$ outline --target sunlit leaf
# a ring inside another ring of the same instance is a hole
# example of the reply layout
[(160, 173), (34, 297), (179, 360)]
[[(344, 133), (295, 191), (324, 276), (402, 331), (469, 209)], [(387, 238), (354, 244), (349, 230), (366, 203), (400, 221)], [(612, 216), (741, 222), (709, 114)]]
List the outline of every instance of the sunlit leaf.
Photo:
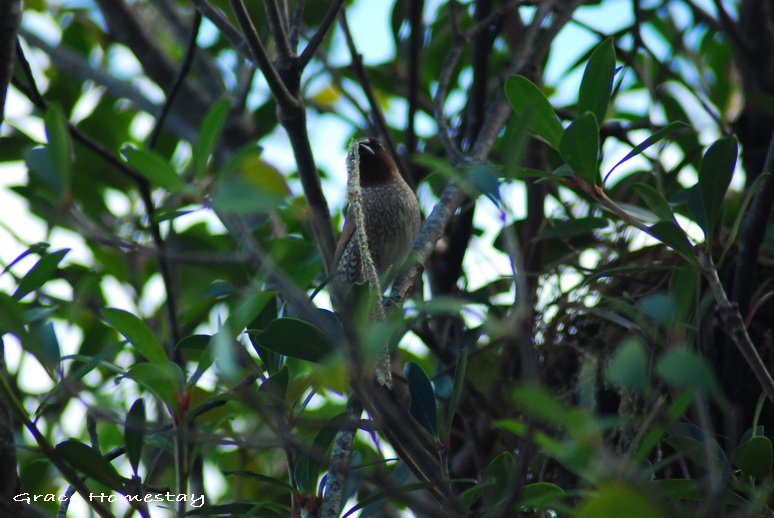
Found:
[(516, 115), (522, 116), (528, 113), (531, 122), (529, 130), (539, 137), (555, 149), (559, 151), (559, 143), (564, 130), (552, 106), (542, 91), (532, 82), (524, 76), (517, 75), (507, 78), (505, 85), (506, 95)]
[(113, 308), (107, 308), (103, 311), (103, 315), (111, 326), (125, 336), (138, 352), (150, 362), (159, 365), (167, 365), (167, 355), (164, 349), (154, 334), (140, 318), (135, 315), (124, 310)]
[(172, 193), (176, 193), (182, 191), (185, 187), (185, 183), (168, 160), (165, 159), (155, 151), (135, 148), (126, 145), (121, 151), (127, 162), (140, 174), (153, 184), (163, 188)]
[(559, 149), (562, 157), (582, 179), (591, 184), (599, 184), (599, 125), (593, 113), (586, 112), (569, 126), (562, 135), (559, 145)]
[(222, 130), (229, 112), (230, 106), (229, 100), (225, 98), (221, 98), (212, 105), (205, 115), (200, 127), (197, 143), (192, 150), (193, 156), (194, 172), (197, 178), (202, 178), (205, 174), (209, 157), (213, 154), (214, 149)]
[(610, 100), (615, 69), (615, 53), (613, 39), (607, 38), (600, 43), (592, 53), (583, 75), (579, 92), (578, 105), (578, 112), (582, 114), (588, 112), (593, 113), (599, 123), (604, 122)]

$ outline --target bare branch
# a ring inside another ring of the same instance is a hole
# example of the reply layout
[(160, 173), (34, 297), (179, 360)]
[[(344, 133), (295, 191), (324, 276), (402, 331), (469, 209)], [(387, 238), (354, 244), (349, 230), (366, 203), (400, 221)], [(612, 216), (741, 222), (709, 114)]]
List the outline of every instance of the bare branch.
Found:
[(299, 106), (299, 101), (291, 94), (269, 58), (265, 48), (259, 37), (242, 0), (230, 0), (231, 6), (246, 39), (253, 59), (261, 70), (278, 104), (295, 107)]
[(402, 177), (413, 190), (415, 183), (409, 174), (402, 158), (397, 151), (397, 148), (385, 120), (379, 103), (372, 88), (364, 67), (361, 56), (358, 52), (346, 19), (346, 14), (342, 12), (340, 19), (340, 24), (344, 33), (346, 42), (349, 49), (352, 61), (352, 68), (368, 100), (372, 115), (373, 121), (381, 139), (385, 144), (391, 155), (395, 159)]
[(13, 68), (15, 48), (17, 44), (17, 32), (21, 18), (21, 4), (20, 0), (8, 0), (0, 2), (0, 125), (4, 119), (4, 110), (7, 91), (9, 85), (13, 74)]
[[(344, 0), (334, 0), (330, 6), (322, 22), (307, 44), (300, 56), (299, 61), (299, 65), (300, 69), (304, 69), (311, 59), (319, 46), (322, 42), (339, 13)], [(303, 21), (299, 20), (299, 26)]]
[(303, 25), (303, 16), (305, 4), (305, 0), (296, 0), (295, 7), (291, 16), (290, 22), (289, 37), (290, 41), (289, 43), (294, 52), (297, 52), (297, 50)]
[(760, 356), (748, 333), (741, 315), (737, 306), (729, 301), (718, 275), (717, 271), (710, 255), (704, 251), (699, 251), (698, 260), (705, 278), (708, 282), (718, 308), (719, 316), (725, 325), (724, 330), (735, 344), (760, 384), (770, 401), (774, 404), (774, 380)]
[(225, 16), (217, 9), (210, 4), (208, 0), (190, 0), (196, 8), (204, 17), (210, 20), (231, 43), (233, 48), (248, 59), (253, 60), (247, 40), (239, 30), (231, 24)]
[(288, 37), (287, 20), (284, 20), (278, 4), (278, 0), (265, 0), (264, 5), (269, 23), (269, 26), (277, 47), (277, 62), (283, 66), (287, 65), (294, 55), (294, 51), (291, 49)]

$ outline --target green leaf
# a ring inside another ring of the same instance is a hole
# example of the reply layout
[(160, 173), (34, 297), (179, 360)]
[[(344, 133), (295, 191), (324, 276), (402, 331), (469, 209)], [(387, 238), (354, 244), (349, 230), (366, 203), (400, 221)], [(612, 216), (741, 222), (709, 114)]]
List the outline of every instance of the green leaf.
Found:
[(223, 473), (227, 476), (234, 476), (251, 480), (254, 480), (271, 484), (290, 491), (294, 489), (286, 482), (276, 478), (270, 477), (246, 470), (224, 470)]
[(174, 411), (177, 407), (178, 397), (182, 390), (184, 383), (183, 379), (183, 374), (179, 366), (168, 361), (166, 365), (144, 363), (138, 364), (130, 368), (127, 375), (141, 386), (152, 393), (162, 401), (167, 404), (168, 408)]
[(452, 394), (449, 400), (447, 412), (446, 426), (443, 432), (447, 438), (450, 431), (465, 384), (465, 380), (467, 372), (468, 360), (468, 348), (464, 346), (458, 358), (455, 371)]
[(262, 383), (259, 389), (260, 391), (271, 395), (275, 398), (280, 401), (284, 400), (288, 388), (289, 378), (289, 371), (287, 366), (282, 366), (276, 373), (272, 375)]
[(536, 236), (535, 240), (559, 239), (571, 237), (590, 233), (594, 230), (605, 228), (608, 224), (607, 218), (593, 217), (586, 217), (563, 221), (546, 228)]
[(45, 127), (48, 143), (46, 148), (54, 170), (59, 180), (59, 185), (61, 185), (60, 198), (65, 195), (69, 190), (72, 162), (72, 144), (69, 131), (67, 119), (59, 106), (55, 104), (49, 106), (44, 116)]
[(553, 509), (568, 494), (561, 487), (551, 483), (543, 482), (538, 482), (529, 484), (523, 486), (519, 503), (522, 508), (533, 508), (540, 512), (549, 509)]
[(582, 114), (588, 112), (593, 113), (596, 117), (597, 121), (601, 123), (605, 118), (610, 100), (615, 70), (615, 53), (613, 41), (610, 37), (600, 43), (592, 53), (584, 72), (580, 87), (578, 103), (578, 112)]
[(408, 381), (408, 386), (411, 397), (410, 413), (422, 427), (426, 429), (433, 437), (437, 437), (437, 420), (435, 396), (431, 382), (420, 366), (413, 362), (407, 362), (404, 367), (404, 373)]
[(124, 428), (124, 438), (126, 449), (127, 457), (135, 475), (137, 475), (144, 441), (146, 418), (145, 408), (143, 399), (139, 398), (133, 403), (127, 415)]
[(559, 151), (559, 144), (564, 130), (552, 106), (539, 87), (523, 76), (517, 75), (508, 78), (505, 83), (505, 89), (506, 95), (514, 111), (519, 117), (528, 116), (531, 121), (529, 129), (553, 148)]
[(217, 332), (211, 337), (210, 346), (212, 357), (223, 375), (230, 380), (237, 376), (238, 367), (234, 357), (233, 348), (233, 342), (244, 330), (249, 324), (253, 322), (269, 302), (273, 300), (275, 294), (270, 291), (250, 291), (238, 304)]
[(39, 288), (52, 279), (57, 270), (59, 264), (70, 249), (61, 249), (41, 257), (38, 261), (25, 275), (19, 282), (16, 290), (13, 295), (15, 299), (20, 300), (26, 295)]
[(627, 338), (615, 353), (607, 365), (606, 370), (606, 375), (607, 379), (610, 383), (619, 387), (628, 389), (643, 393), (648, 389), (648, 358), (644, 347), (640, 340), (633, 338)]
[(706, 226), (704, 230), (706, 240), (714, 233), (715, 228), (721, 217), (724, 198), (735, 169), (738, 152), (738, 146), (736, 138), (732, 136), (719, 139), (706, 152), (701, 162), (698, 182), (699, 194), (706, 217)]
[(487, 487), (483, 488), (483, 496), (487, 506), (491, 508), (503, 499), (504, 495), (507, 495), (510, 487), (512, 487), (513, 479), (516, 468), (516, 461), (513, 454), (509, 451), (504, 451), (495, 457), (484, 470), (483, 480), (490, 483)]
[(644, 495), (632, 487), (618, 483), (612, 483), (601, 486), (598, 491), (586, 499), (581, 505), (577, 517), (582, 518), (619, 518), (624, 516), (628, 518), (658, 518), (663, 516), (662, 512)]
[(228, 214), (245, 214), (265, 212), (275, 209), (285, 202), (289, 195), (290, 191), (284, 176), (281, 172), (261, 158), (261, 149), (255, 145), (242, 147), (220, 172), (214, 190), (212, 202), (217, 211)]
[(564, 427), (568, 422), (567, 418), (569, 409), (564, 405), (557, 401), (553, 396), (540, 386), (534, 385), (522, 385), (514, 388), (511, 392), (511, 396), (516, 406), (526, 414), (531, 417), (537, 420), (553, 426)]
[(317, 481), (321, 472), (327, 464), (327, 453), (337, 433), (350, 417), (346, 412), (335, 416), (325, 423), (316, 435), (310, 450), (311, 455), (304, 455), (300, 460), (296, 466), (295, 474), (299, 490), (307, 494), (315, 494), (317, 487)]
[(772, 464), (774, 460), (774, 453), (771, 442), (766, 436), (757, 436), (750, 439), (736, 448), (733, 457), (733, 463), (742, 471), (744, 475), (757, 479), (762, 479), (770, 475), (772, 471)]
[(678, 131), (686, 128), (690, 128), (690, 125), (680, 121), (674, 121), (659, 130), (636, 146), (622, 159), (611, 168), (607, 174), (608, 176), (619, 166), (625, 162), (638, 155), (656, 143)]
[(213, 152), (229, 112), (230, 106), (229, 100), (225, 98), (221, 98), (213, 104), (205, 115), (200, 127), (197, 143), (193, 150), (193, 158), (194, 170), (196, 178), (202, 178), (205, 174), (209, 157)]
[(25, 323), (22, 306), (19, 302), (0, 290), (0, 332), (5, 333), (12, 333), (21, 338), (26, 337)]
[(172, 193), (176, 193), (181, 191), (185, 188), (185, 184), (183, 180), (177, 173), (169, 161), (165, 159), (155, 151), (150, 150), (138, 149), (127, 146), (120, 151), (130, 166), (153, 184), (159, 186)]
[(673, 211), (665, 199), (658, 190), (649, 185), (641, 183), (634, 183), (632, 186), (644, 201), (648, 208), (659, 220), (676, 223)]
[(687, 348), (677, 348), (665, 352), (658, 360), (656, 364), (656, 372), (666, 382), (674, 386), (707, 394), (717, 400), (721, 398), (720, 387), (710, 366), (705, 359)]
[(56, 445), (55, 450), (67, 463), (80, 472), (102, 484), (114, 490), (122, 493), (125, 491), (124, 486), (124, 479), (119, 474), (109, 461), (104, 458), (97, 450), (81, 442), (74, 440), (66, 440)]
[(133, 314), (123, 310), (114, 308), (106, 308), (103, 312), (103, 316), (111, 326), (127, 338), (132, 344), (134, 348), (152, 364), (161, 365), (166, 365), (168, 361), (166, 352), (153, 333), (140, 318)]
[(23, 345), (34, 353), (37, 359), (45, 366), (52, 369), (58, 368), (61, 360), (61, 351), (57, 336), (52, 321), (48, 320), (42, 323), (30, 325), (29, 340), (23, 341)]
[(688, 240), (687, 235), (675, 222), (661, 221), (649, 227), (649, 233), (654, 237), (677, 252), (680, 255), (693, 264), (696, 264), (696, 258), (691, 245)]
[(600, 184), (598, 161), (599, 153), (599, 127), (594, 113), (586, 112), (569, 126), (562, 135), (559, 145), (559, 150), (562, 157), (582, 179), (591, 184)]
[(280, 318), (272, 321), (264, 331), (253, 335), (259, 346), (283, 355), (319, 363), (329, 354), (333, 351), (333, 346), (325, 335), (316, 327), (305, 321), (295, 318)]

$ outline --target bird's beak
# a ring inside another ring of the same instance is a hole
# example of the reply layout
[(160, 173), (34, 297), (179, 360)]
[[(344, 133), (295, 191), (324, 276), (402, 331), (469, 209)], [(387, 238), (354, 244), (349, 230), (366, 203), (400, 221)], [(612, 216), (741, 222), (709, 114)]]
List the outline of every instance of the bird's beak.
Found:
[(360, 142), (359, 145), (360, 148), (363, 149), (372, 155), (375, 155), (375, 150), (369, 146), (366, 142)]

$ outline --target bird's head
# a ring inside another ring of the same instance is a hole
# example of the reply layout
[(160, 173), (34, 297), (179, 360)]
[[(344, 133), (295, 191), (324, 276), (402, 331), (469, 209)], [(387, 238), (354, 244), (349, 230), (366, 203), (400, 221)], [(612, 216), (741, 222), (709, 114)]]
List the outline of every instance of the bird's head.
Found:
[(391, 182), (400, 179), (400, 174), (394, 161), (378, 139), (372, 137), (368, 137), (357, 140), (360, 163), (360, 183), (362, 187), (376, 186)]

